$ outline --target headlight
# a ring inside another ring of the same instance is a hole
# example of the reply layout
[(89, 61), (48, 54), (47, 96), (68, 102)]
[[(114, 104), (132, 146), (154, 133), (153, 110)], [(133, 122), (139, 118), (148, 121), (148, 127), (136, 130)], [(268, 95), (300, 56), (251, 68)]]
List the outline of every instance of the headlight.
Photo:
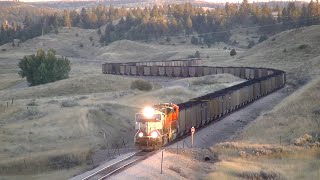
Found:
[(144, 134), (141, 132), (139, 132), (138, 135), (138, 137), (143, 137)]
[(158, 137), (158, 133), (156, 131), (152, 131), (154, 132), (151, 132), (151, 137), (153, 138), (157, 138)]
[(147, 118), (152, 118), (154, 116), (155, 110), (153, 108), (149, 107), (145, 107), (143, 110), (143, 115)]

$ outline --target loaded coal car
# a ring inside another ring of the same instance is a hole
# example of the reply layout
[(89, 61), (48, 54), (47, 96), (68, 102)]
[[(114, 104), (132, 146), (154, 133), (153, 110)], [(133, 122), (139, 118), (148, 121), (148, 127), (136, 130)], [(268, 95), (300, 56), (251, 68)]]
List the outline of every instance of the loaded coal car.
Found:
[(137, 147), (141, 150), (148, 151), (157, 149), (162, 146), (166, 144), (176, 138), (178, 130), (177, 122), (179, 114), (179, 108), (176, 104), (170, 103), (164, 103), (162, 104), (158, 104), (151, 107), (146, 107), (140, 112), (135, 115), (135, 121), (136, 121), (135, 125), (136, 133), (134, 137), (134, 142)]

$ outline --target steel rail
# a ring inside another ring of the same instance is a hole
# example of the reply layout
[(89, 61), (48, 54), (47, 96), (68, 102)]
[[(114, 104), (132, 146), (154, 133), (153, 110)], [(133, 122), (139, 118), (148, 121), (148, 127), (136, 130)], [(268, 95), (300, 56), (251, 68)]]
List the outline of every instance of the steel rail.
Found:
[(89, 175), (84, 178), (80, 179), (83, 180), (88, 180), (93, 177), (109, 168), (113, 166), (129, 159), (133, 157), (140, 152), (142, 151), (140, 151), (133, 153), (133, 154), (122, 159), (107, 166)]

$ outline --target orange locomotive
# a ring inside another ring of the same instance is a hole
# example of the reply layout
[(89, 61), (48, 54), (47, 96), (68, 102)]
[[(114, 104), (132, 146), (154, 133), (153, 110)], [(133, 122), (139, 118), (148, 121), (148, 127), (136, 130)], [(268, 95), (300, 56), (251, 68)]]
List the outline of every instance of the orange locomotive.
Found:
[(178, 130), (178, 122), (179, 108), (176, 104), (170, 103), (165, 103), (163, 104), (159, 104), (152, 107), (147, 107), (142, 110), (142, 112), (136, 114), (136, 127), (135, 125), (136, 133), (134, 139), (135, 144), (139, 149), (144, 150), (153, 150), (158, 148), (166, 144), (176, 138)]

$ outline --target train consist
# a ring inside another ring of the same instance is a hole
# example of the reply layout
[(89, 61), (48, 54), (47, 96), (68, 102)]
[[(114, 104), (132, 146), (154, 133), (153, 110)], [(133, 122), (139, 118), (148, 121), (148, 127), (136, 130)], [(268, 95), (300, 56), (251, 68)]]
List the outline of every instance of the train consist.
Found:
[[(160, 104), (144, 111), (152, 111), (154, 115), (159, 121), (157, 125), (153, 124), (142, 118), (144, 113), (138, 113), (136, 118), (137, 124), (137, 132), (135, 138), (135, 143), (142, 149), (154, 148), (159, 145), (163, 145), (177, 137), (183, 136), (189, 133), (191, 127), (199, 128), (224, 116), (264, 96), (284, 87), (286, 80), (286, 74), (284, 71), (268, 68), (240, 67), (220, 67), (200, 66), (202, 59), (188, 59), (184, 60), (179, 60), (151, 62), (110, 63), (106, 63), (102, 65), (102, 72), (105, 74), (111, 74), (137, 76), (157, 76), (180, 77), (195, 77), (215, 74), (228, 73), (247, 80), (248, 81), (196, 98), (192, 99), (186, 102), (175, 105), (173, 104)], [(165, 119), (170, 115), (160, 109), (166, 107), (178, 110), (175, 113), (175, 119)], [(141, 124), (146, 123), (152, 126), (159, 126), (147, 131)], [(170, 131), (167, 130), (170, 126)]]

